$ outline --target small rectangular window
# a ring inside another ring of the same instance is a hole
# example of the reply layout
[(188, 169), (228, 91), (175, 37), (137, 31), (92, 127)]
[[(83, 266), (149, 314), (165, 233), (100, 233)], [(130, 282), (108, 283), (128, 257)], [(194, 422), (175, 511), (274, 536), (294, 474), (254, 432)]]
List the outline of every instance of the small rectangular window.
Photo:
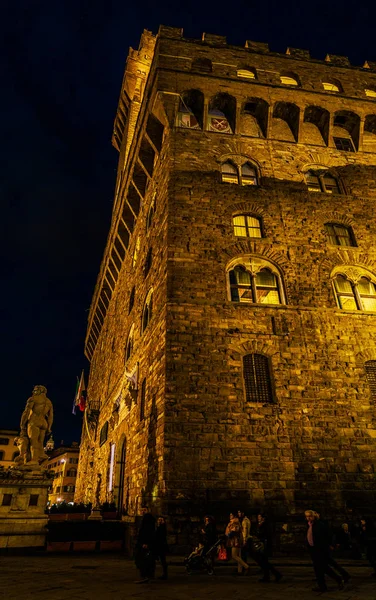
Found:
[(9, 445), (9, 438), (0, 438), (0, 445), (4, 446), (5, 445)]
[(29, 502), (29, 506), (36, 506), (38, 505), (39, 495), (37, 494), (31, 494), (30, 497)]
[(100, 433), (100, 446), (101, 446), (107, 441), (108, 431), (108, 421), (106, 421), (104, 425), (102, 427)]
[(273, 402), (273, 398), (269, 362), (268, 357), (260, 354), (248, 354), (243, 357), (243, 373), (245, 386), (246, 398), (246, 402), (260, 402), (264, 403), (269, 402)]
[(4, 494), (3, 497), (2, 502), (2, 506), (10, 506), (11, 504), (12, 498), (12, 494)]

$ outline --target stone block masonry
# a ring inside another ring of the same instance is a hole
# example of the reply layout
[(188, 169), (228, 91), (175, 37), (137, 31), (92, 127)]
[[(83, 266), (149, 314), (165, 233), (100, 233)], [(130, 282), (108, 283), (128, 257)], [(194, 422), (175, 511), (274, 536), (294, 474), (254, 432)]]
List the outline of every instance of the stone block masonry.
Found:
[[(180, 29), (161, 27), (157, 36), (144, 32), (139, 50), (130, 53), (115, 125), (120, 158), (112, 223), (90, 313), (85, 352), (92, 363), (76, 490), (76, 501), (114, 501), (128, 519), (140, 514), (142, 506), (176, 515), (198, 515), (209, 509), (219, 515), (242, 505), (247, 511), (267, 510), (280, 519), (313, 507), (327, 515), (346, 515), (348, 509), (370, 514), (376, 501), (376, 406), (376, 266), (374, 205), (376, 198), (376, 72), (369, 60), (363, 68), (351, 66), (345, 57), (328, 55), (324, 61), (311, 58), (308, 51), (289, 48), (286, 55), (270, 52), (267, 45), (249, 41), (241, 48), (227, 45), (224, 37), (205, 34), (202, 40), (185, 39)], [(90, 400), (100, 403), (99, 418), (91, 418)], [(137, 375), (136, 390), (128, 377)]]

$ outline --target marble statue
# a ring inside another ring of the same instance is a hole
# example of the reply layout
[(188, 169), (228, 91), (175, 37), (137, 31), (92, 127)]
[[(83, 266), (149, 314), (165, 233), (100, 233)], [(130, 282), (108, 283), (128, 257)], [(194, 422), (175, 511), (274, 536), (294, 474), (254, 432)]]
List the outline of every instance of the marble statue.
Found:
[(37, 466), (49, 457), (44, 450), (44, 442), (46, 435), (50, 435), (53, 419), (53, 407), (51, 401), (46, 397), (47, 389), (43, 386), (39, 385), (34, 387), (32, 395), (27, 401), (26, 406), (22, 415), (20, 427), (21, 431), (19, 436), (16, 441), (20, 454), (17, 461), (17, 465)]

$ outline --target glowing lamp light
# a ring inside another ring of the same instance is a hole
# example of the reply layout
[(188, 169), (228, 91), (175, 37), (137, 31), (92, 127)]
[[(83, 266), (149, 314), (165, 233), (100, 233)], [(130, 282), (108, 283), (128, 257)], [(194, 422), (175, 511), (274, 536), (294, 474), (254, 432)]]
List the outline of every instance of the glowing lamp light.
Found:
[(57, 502), (61, 502), (62, 500), (62, 498), (57, 498)]

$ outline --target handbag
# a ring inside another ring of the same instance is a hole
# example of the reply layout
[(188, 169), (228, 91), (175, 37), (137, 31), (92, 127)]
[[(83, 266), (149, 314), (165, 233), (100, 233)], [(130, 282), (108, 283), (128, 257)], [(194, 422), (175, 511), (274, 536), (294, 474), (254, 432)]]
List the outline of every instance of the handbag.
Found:
[(221, 546), (218, 551), (218, 557), (217, 555), (218, 560), (223, 561), (227, 561), (228, 558), (227, 551), (226, 547), (222, 546)]

